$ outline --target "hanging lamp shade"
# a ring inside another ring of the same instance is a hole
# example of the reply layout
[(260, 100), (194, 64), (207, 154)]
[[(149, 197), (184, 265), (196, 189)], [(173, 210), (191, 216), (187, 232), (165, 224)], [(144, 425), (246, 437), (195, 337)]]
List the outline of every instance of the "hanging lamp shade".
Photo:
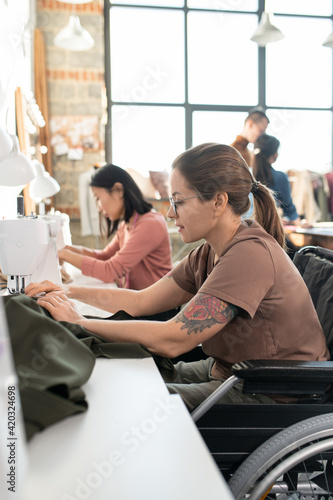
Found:
[(264, 11), (261, 18), (260, 22), (256, 30), (252, 36), (250, 40), (257, 43), (260, 47), (264, 47), (269, 43), (278, 41), (283, 39), (284, 36), (280, 29), (276, 27), (273, 23), (274, 18), (273, 14)]
[(55, 45), (61, 48), (69, 50), (78, 51), (82, 51), (91, 49), (95, 44), (95, 43), (89, 32), (82, 27), (80, 21), (79, 17), (75, 15), (71, 15), (68, 22), (67, 26), (62, 29), (56, 36), (54, 40)]
[(59, 2), (71, 4), (83, 4), (88, 3), (94, 0), (58, 0)]
[(325, 47), (327, 47), (333, 49), (333, 30), (332, 32), (324, 41), (322, 45)]
[(9, 154), (13, 146), (13, 143), (11, 138), (4, 128), (0, 126), (0, 162)]
[(37, 175), (32, 161), (25, 155), (20, 152), (19, 143), (17, 136), (12, 135), (10, 136), (13, 146), (10, 152), (0, 164), (0, 185), (5, 186), (25, 186)]
[(37, 160), (33, 160), (34, 165), (36, 170), (36, 177), (30, 182), (29, 187), (29, 195), (36, 203), (40, 203), (44, 199), (53, 196), (60, 191), (60, 187), (58, 183), (49, 173), (45, 171), (44, 165)]

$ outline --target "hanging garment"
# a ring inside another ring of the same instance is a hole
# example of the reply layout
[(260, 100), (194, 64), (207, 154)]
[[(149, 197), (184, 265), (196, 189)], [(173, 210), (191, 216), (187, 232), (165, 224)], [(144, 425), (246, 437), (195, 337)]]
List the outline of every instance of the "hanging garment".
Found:
[(325, 174), (325, 175), (329, 188), (330, 193), (328, 199), (328, 210), (331, 215), (331, 220), (333, 220), (333, 172), (329, 172)]
[(310, 171), (315, 200), (321, 213), (321, 217), (320, 217), (319, 221), (325, 221), (329, 220), (328, 209), (328, 205), (329, 187), (327, 182), (326, 177), (316, 172)]
[(291, 194), (294, 204), (299, 215), (304, 217), (312, 224), (319, 220), (321, 216), (321, 213), (315, 200), (310, 172), (306, 170), (293, 170), (288, 172), (288, 176), (291, 183)]
[(94, 167), (86, 172), (82, 173), (79, 177), (79, 205), (80, 209), (81, 231), (81, 236), (89, 236), (91, 235), (96, 236), (100, 236), (99, 215), (96, 203), (90, 188), (90, 182), (93, 175), (96, 171)]

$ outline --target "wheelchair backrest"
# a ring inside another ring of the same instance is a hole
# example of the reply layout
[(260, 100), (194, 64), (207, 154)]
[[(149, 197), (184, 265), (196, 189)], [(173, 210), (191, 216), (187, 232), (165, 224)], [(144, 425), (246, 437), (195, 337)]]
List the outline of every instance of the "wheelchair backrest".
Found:
[(293, 261), (303, 278), (308, 288), (314, 305), (324, 332), (329, 350), (331, 355), (331, 359), (333, 359), (333, 250), (326, 249), (321, 247), (307, 246), (296, 252)]

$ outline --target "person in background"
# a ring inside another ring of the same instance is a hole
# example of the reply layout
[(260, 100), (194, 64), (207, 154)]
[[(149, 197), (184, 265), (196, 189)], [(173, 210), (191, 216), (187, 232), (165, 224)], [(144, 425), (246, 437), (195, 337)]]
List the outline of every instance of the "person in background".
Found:
[[(275, 170), (272, 165), (278, 159), (278, 152), (280, 145), (280, 141), (272, 135), (263, 134), (255, 141), (253, 172), (254, 177), (273, 191), (273, 194), (276, 200), (277, 205), (283, 213), (283, 218), (287, 224), (298, 225), (304, 227), (312, 227), (305, 218), (301, 220), (298, 214), (295, 206), (292, 201), (290, 184), (287, 176), (284, 172)], [(292, 258), (297, 250), (297, 248), (288, 238), (286, 241), (288, 255)]]
[(253, 153), (248, 147), (249, 144), (254, 144), (258, 137), (265, 132), (270, 121), (264, 111), (259, 108), (255, 108), (251, 110), (245, 120), (243, 129), (240, 135), (237, 136), (235, 140), (231, 145), (233, 147), (241, 154), (247, 163), (249, 167), (253, 166), (254, 157)]
[[(328, 360), (329, 356), (324, 335), (308, 290), (301, 276), (284, 251), (285, 236), (283, 224), (271, 192), (253, 176), (243, 157), (232, 147), (221, 144), (208, 143), (187, 150), (174, 160), (170, 181), (172, 194), (168, 216), (173, 219), (184, 243), (206, 240), (202, 245), (192, 251), (162, 279), (148, 288), (138, 291), (119, 289), (95, 289), (79, 286), (54, 284), (48, 281), (29, 284), (25, 291), (30, 297), (44, 293), (37, 301), (56, 321), (67, 321), (78, 324), (108, 341), (140, 343), (157, 355), (174, 358), (200, 345), (209, 358), (193, 362), (179, 361), (175, 366), (175, 378), (167, 384), (170, 393), (179, 393), (190, 411), (211, 394), (230, 374), (233, 363), (249, 359), (265, 359)], [(177, 315), (165, 322), (147, 321), (115, 321), (85, 318), (80, 314), (71, 298), (114, 312), (123, 310), (135, 317), (154, 314), (183, 305)], [(273, 397), (244, 394), (238, 384), (221, 399), (226, 403), (258, 402), (275, 403)], [(241, 216), (249, 209), (249, 192), (253, 192), (256, 220), (242, 220)]]
[(67, 246), (58, 252), (59, 260), (67, 262), (81, 270), (84, 275), (93, 277), (109, 283), (114, 282), (119, 286), (136, 290), (140, 290), (150, 286), (170, 271), (172, 267), (171, 246), (166, 222), (164, 216), (152, 209), (152, 205), (145, 200), (140, 190), (130, 175), (123, 168), (110, 164), (98, 169), (92, 178), (90, 186), (100, 212), (106, 225), (106, 233), (108, 237), (114, 235), (108, 245), (102, 250), (91, 249), (80, 246)]
[(254, 177), (259, 181), (264, 184), (272, 190), (277, 203), (283, 212), (283, 216), (289, 224), (298, 225), (305, 227), (309, 227), (308, 223), (305, 219), (301, 220), (293, 203), (291, 195), (291, 189), (287, 175), (284, 172), (273, 169), (272, 165), (277, 160), (280, 143), (278, 139), (271, 135), (263, 134), (255, 141), (253, 172)]

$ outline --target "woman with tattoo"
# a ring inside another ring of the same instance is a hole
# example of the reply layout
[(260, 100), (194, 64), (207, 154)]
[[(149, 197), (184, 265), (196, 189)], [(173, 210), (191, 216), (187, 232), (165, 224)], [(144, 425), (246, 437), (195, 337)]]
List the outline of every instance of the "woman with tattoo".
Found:
[[(168, 387), (170, 392), (178, 392), (190, 410), (194, 409), (230, 375), (230, 368), (233, 363), (248, 359), (274, 359), (327, 360), (329, 356), (321, 327), (305, 284), (284, 249), (285, 236), (282, 222), (269, 189), (255, 180), (242, 156), (231, 146), (209, 143), (189, 149), (176, 158), (172, 166), (170, 207), (168, 216), (174, 220), (183, 241), (187, 243), (205, 239), (204, 243), (190, 253), (165, 277), (148, 288), (139, 291), (119, 289), (95, 289), (91, 294), (91, 288), (67, 285), (60, 286), (49, 282), (28, 285), (26, 293), (30, 296), (45, 293), (38, 301), (54, 318), (79, 324), (110, 341), (121, 342), (137, 342), (144, 345), (153, 353), (174, 358), (200, 345), (208, 359), (187, 363), (181, 361), (176, 364), (177, 377)], [(113, 312), (123, 309), (133, 316), (151, 315), (180, 306), (184, 306), (175, 317), (166, 322), (146, 321), (114, 321), (87, 319), (78, 313), (70, 298)], [(251, 401), (276, 402), (270, 397), (245, 395), (235, 386), (222, 400), (228, 403)], [(254, 198), (255, 220), (242, 220), (241, 216), (249, 209), (249, 192)]]

